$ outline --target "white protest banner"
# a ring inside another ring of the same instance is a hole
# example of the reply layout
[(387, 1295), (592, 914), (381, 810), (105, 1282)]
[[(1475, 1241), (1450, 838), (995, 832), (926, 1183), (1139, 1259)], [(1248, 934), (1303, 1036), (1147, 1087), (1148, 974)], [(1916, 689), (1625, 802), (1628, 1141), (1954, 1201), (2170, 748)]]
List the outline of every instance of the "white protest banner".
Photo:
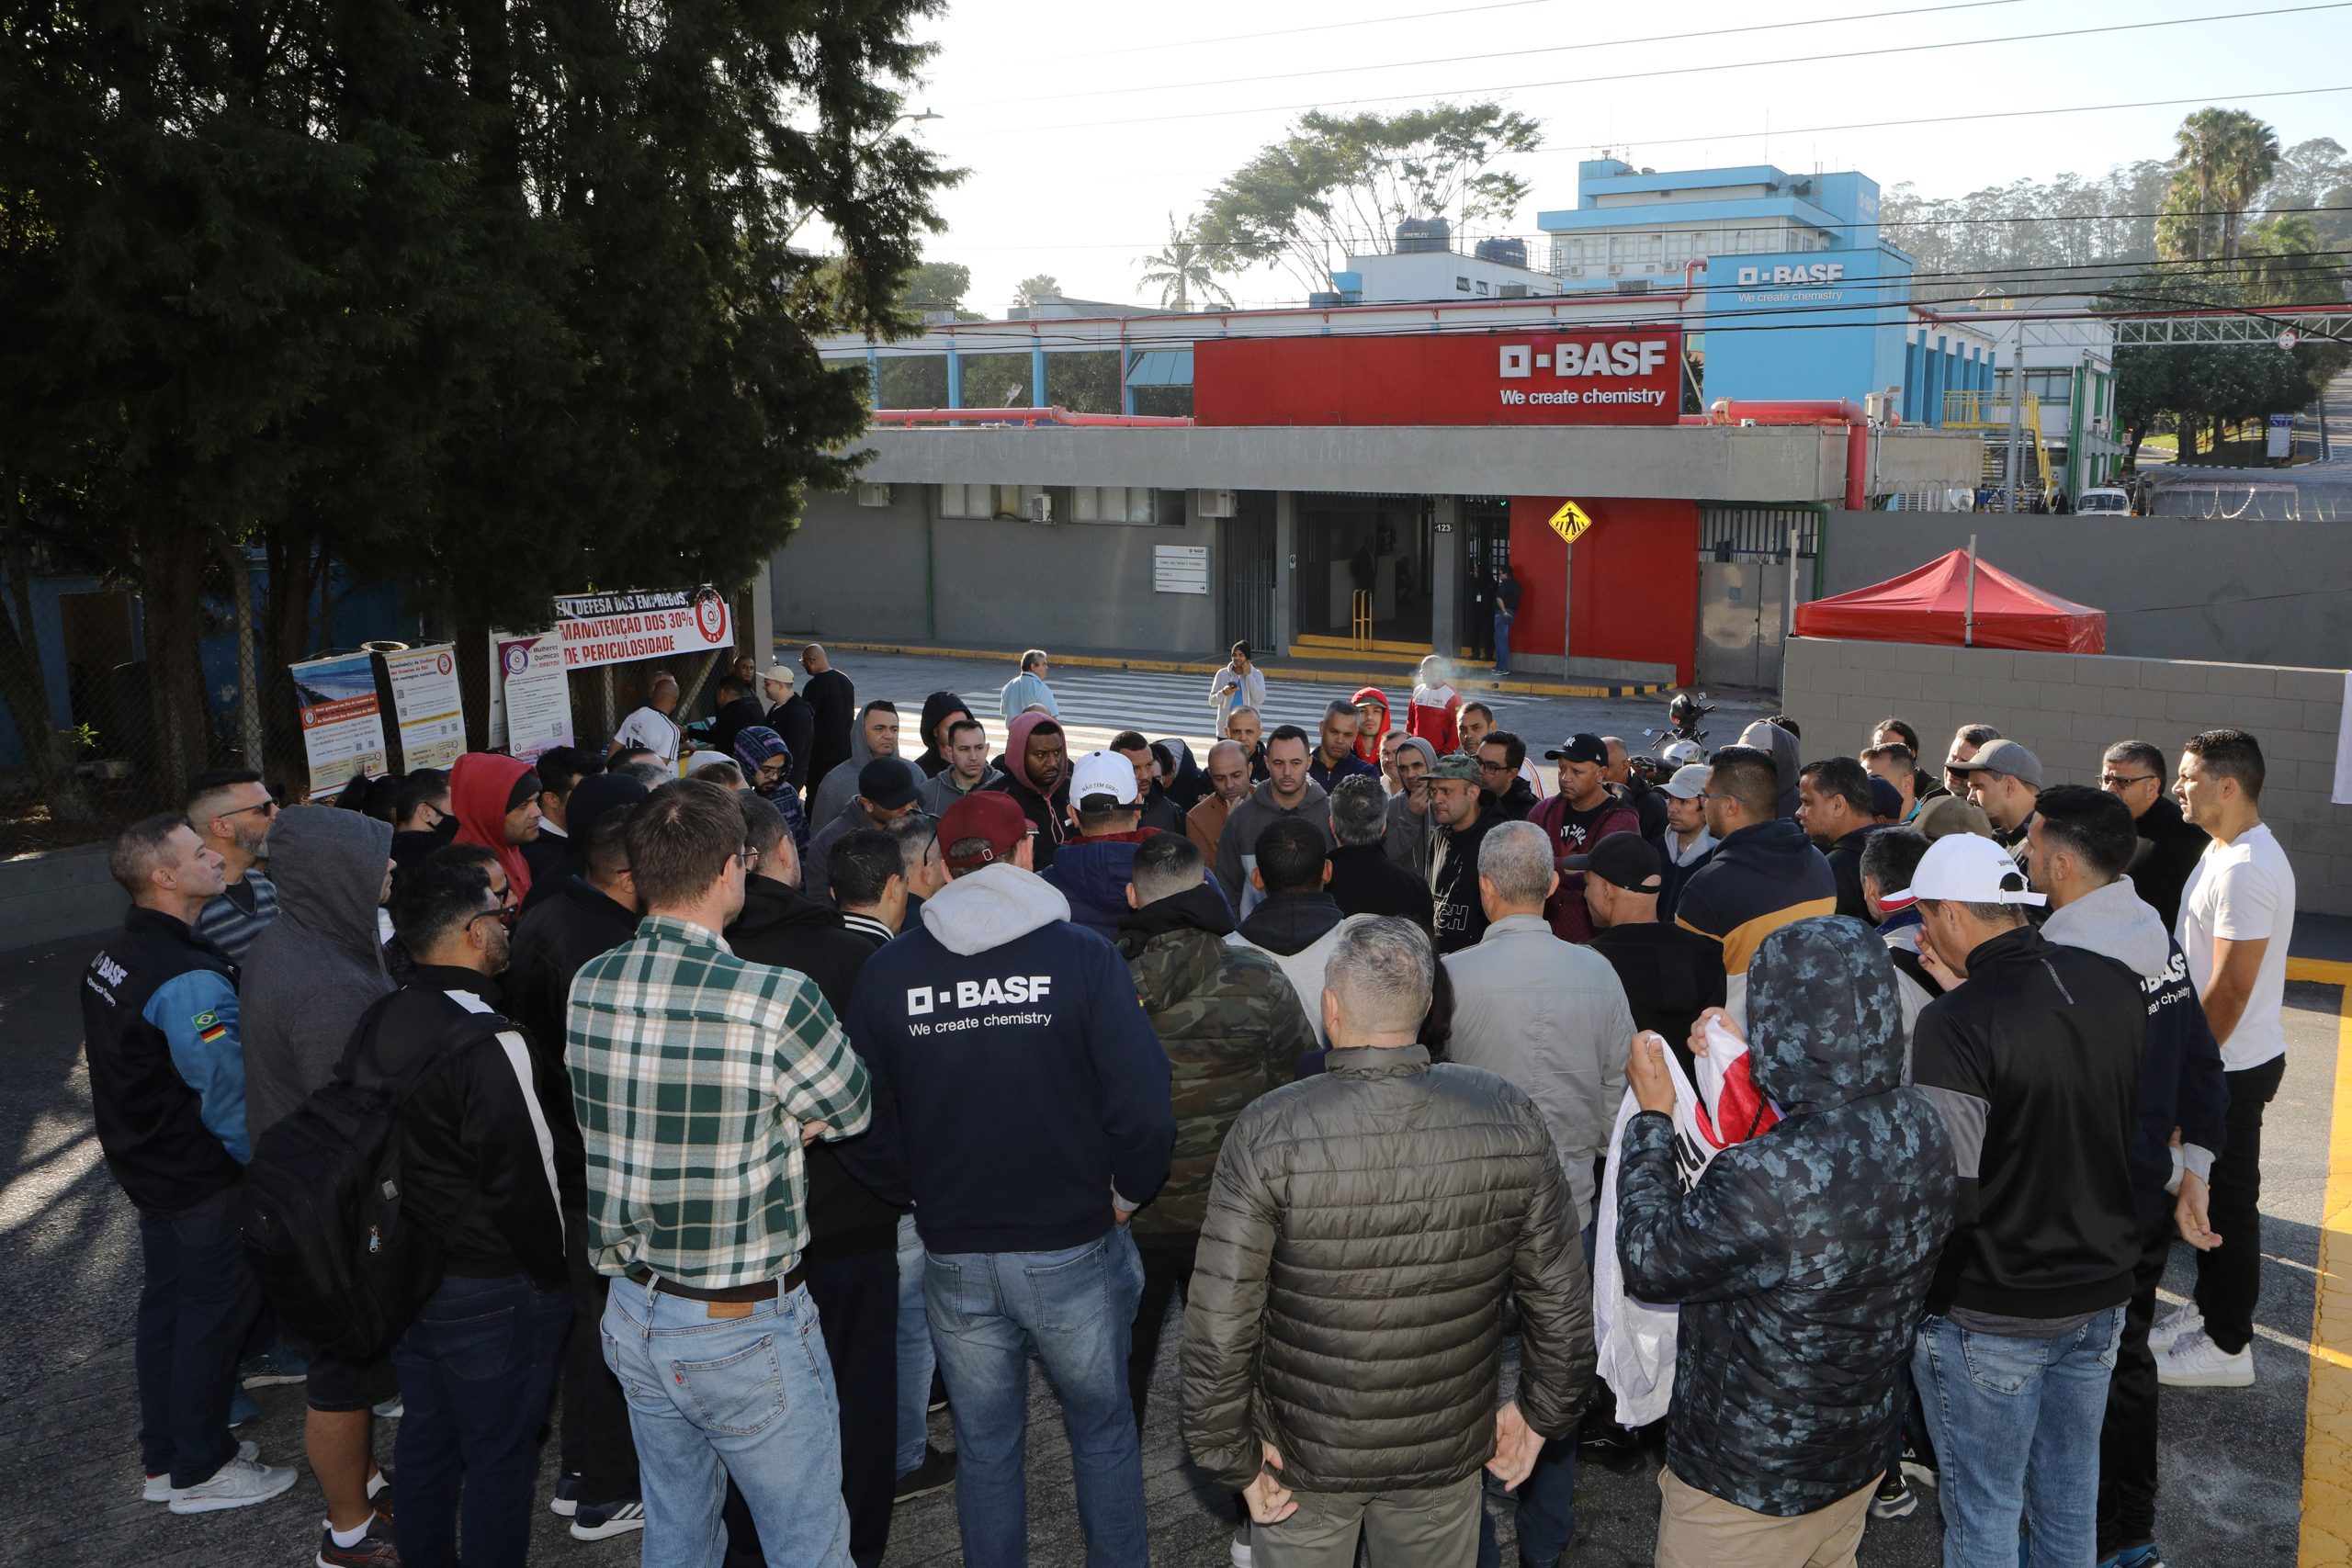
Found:
[(382, 654), (404, 769), (448, 768), (466, 749), (463, 717), (453, 645), (442, 644)]
[(380, 716), (372, 657), (362, 651), (289, 665), (297, 694), (309, 771), (307, 798), (313, 800), (340, 792), (356, 772), (380, 777), (387, 770), (386, 744)]
[(700, 655), (732, 645), (734, 629), (727, 599), (707, 588), (567, 595), (555, 600), (564, 666), (575, 670), (644, 660)]

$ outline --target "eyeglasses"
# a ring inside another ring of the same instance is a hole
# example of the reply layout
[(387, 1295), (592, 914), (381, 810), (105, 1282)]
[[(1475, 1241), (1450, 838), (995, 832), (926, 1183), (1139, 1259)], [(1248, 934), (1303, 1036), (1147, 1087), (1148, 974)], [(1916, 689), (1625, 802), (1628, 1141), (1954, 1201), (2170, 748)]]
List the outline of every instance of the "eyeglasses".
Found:
[(258, 811), (273, 817), (280, 810), (279, 804), (272, 797), (260, 803), (217, 813), (218, 817), (226, 818), (249, 812)]
[(1481, 759), (1477, 764), (1482, 772), (1494, 773), (1510, 773), (1513, 771), (1507, 762), (1492, 761)]
[(762, 857), (762, 852), (753, 846), (744, 845), (740, 852), (742, 862), (747, 872), (756, 867)]
[(2098, 781), (2104, 788), (2118, 789), (2142, 782), (2155, 782), (2159, 776), (2154, 774), (2142, 775), (2123, 775), (2112, 773), (2103, 773)]
[(469, 931), (473, 924), (483, 919), (496, 919), (503, 922), (508, 912), (503, 908), (479, 911), (468, 919), (464, 928)]

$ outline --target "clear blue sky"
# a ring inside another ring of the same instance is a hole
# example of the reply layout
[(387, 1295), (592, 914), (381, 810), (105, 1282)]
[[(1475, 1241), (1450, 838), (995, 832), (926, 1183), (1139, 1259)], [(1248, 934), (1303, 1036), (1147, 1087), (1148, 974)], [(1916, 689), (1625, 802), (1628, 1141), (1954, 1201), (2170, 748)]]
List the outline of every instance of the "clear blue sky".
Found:
[[(1547, 150), (1511, 162), (1533, 191), (1509, 228), (1532, 232), (1535, 209), (1572, 204), (1576, 162), (1603, 146), (1659, 170), (1768, 161), (1792, 169), (1858, 167), (1889, 188), (1906, 180), (1935, 195), (2167, 154), (2172, 130), (2194, 104), (1981, 122), (1831, 132), (1804, 129), (1927, 115), (2179, 98), (2244, 107), (2272, 122), (2285, 145), (2327, 134), (2352, 146), (2352, 93), (2261, 98), (2280, 89), (2352, 86), (2352, 7), (2247, 18), (2278, 0), (2017, 0), (1894, 9), (1881, 0), (1790, 0), (1774, 6), (1709, 0), (1600, 14), (1585, 0), (1471, 0), (1439, 17), (1436, 0), (1365, 0), (1351, 9), (1284, 0), (1198, 0), (1182, 6), (1068, 0), (964, 0), (928, 26), (942, 50), (910, 103), (944, 116), (914, 130), (969, 177), (942, 203), (951, 227), (927, 253), (973, 268), (972, 307), (1000, 315), (1019, 278), (1046, 271), (1078, 297), (1139, 301), (1137, 259), (1226, 173), (1283, 130), (1305, 105), (1396, 109), (1442, 97), (1495, 97), (1543, 122)], [(2136, 31), (1659, 76), (1635, 73), (2219, 15), (2241, 18)], [(1297, 303), (1295, 285), (1259, 272), (1234, 288), (1241, 302)], [(1611, 46), (1611, 40), (1686, 32), (1700, 37)], [(1842, 17), (1770, 30), (1724, 30)], [(1517, 85), (1595, 77), (1572, 85)]]

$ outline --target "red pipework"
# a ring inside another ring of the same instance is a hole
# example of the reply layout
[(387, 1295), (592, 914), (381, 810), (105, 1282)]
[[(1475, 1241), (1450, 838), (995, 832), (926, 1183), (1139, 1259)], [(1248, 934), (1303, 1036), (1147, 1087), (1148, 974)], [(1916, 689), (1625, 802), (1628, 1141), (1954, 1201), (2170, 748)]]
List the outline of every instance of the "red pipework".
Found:
[(1738, 400), (1719, 398), (1711, 406), (1704, 422), (1712, 424), (1843, 425), (1848, 433), (1845, 503), (1848, 510), (1867, 510), (1869, 456), (1868, 423), (1864, 411), (1850, 400)]
[(940, 408), (878, 410), (871, 412), (870, 422), (877, 425), (928, 426), (957, 423), (1130, 427), (1186, 427), (1195, 423), (1188, 416), (1152, 416), (1074, 412), (1057, 404), (1041, 408)]

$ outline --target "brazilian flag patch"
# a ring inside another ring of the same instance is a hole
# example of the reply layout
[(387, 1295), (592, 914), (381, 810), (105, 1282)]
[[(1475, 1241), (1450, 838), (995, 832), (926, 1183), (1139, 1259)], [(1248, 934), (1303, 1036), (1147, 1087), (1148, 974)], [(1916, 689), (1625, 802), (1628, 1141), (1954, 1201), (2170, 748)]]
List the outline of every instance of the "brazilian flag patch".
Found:
[(216, 1012), (209, 1010), (195, 1016), (192, 1022), (201, 1041), (207, 1043), (216, 1043), (227, 1034), (226, 1025), (220, 1021)]

